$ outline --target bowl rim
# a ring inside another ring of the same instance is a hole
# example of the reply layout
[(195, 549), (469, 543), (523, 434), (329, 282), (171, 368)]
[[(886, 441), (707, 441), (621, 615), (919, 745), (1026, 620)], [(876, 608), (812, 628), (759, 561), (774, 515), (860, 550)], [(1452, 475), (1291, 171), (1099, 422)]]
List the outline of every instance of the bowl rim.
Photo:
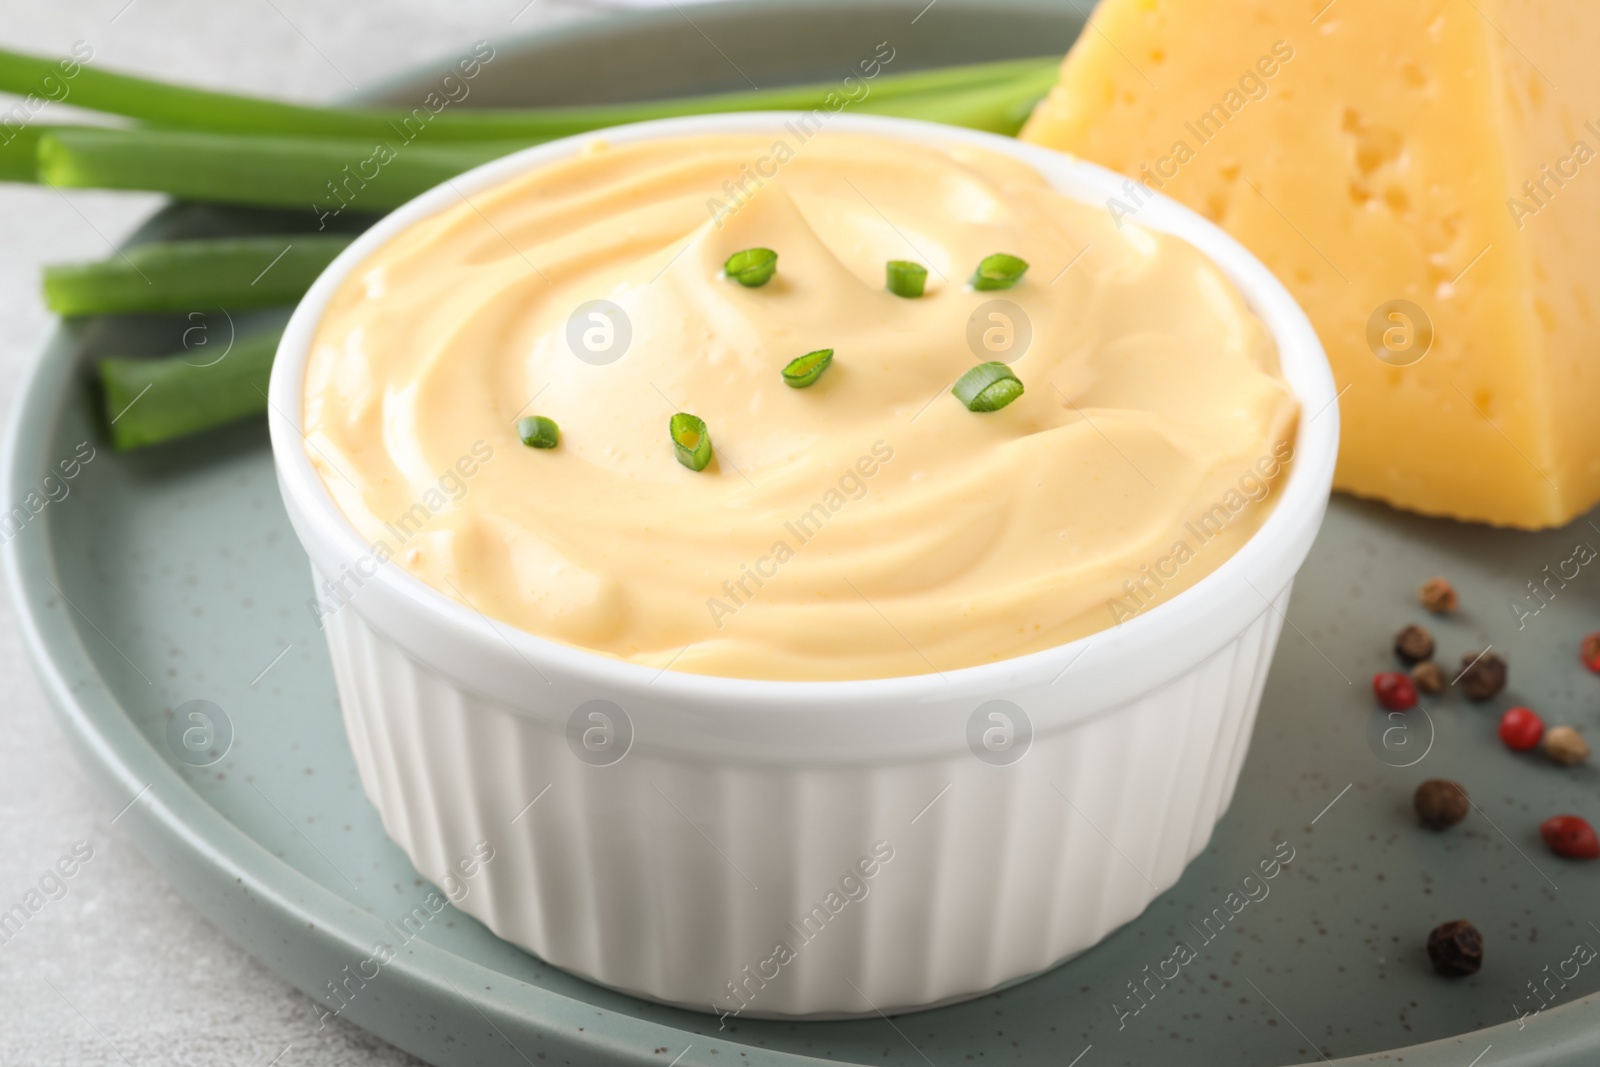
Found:
[[(398, 566), (378, 566), (363, 588), (373, 584), (483, 649), (509, 650), (542, 675), (541, 666), (602, 690), (666, 701), (685, 698), (749, 708), (786, 707), (798, 698), (901, 703), (1017, 689), (1021, 680), (1060, 678), (1096, 645), (1098, 660), (1172, 648), (1168, 641), (1205, 627), (1208, 601), (1241, 579), (1261, 598), (1264, 612), (1281, 582), (1264, 589), (1250, 579), (1273, 573), (1294, 544), (1303, 545), (1286, 578), (1297, 568), (1327, 506), (1339, 438), (1339, 415), (1332, 371), (1310, 321), (1280, 281), (1235, 239), (1195, 212), (1130, 178), (1067, 154), (996, 134), (915, 120), (872, 115), (830, 114), (825, 130), (887, 137), (923, 144), (961, 144), (997, 152), (1034, 167), (1064, 196), (1109, 210), (1111, 199), (1137, 197), (1137, 225), (1185, 239), (1222, 271), (1268, 328), (1278, 349), (1281, 373), (1301, 406), (1291, 464), (1274, 508), (1253, 536), (1217, 568), (1183, 591), (1126, 621), (1060, 645), (987, 663), (931, 673), (864, 679), (761, 679), (686, 673), (627, 661), (490, 620)], [(471, 169), (417, 196), (378, 221), (334, 259), (295, 308), (277, 349), (268, 389), (271, 445), (279, 484), (300, 539), (319, 538), (341, 559), (359, 559), (372, 548), (346, 516), (311, 463), (300, 427), (305, 367), (324, 309), (349, 274), (379, 248), (415, 223), (538, 166), (576, 154), (598, 139), (613, 145), (715, 133), (774, 133), (811, 112), (771, 111), (686, 116), (610, 127), (545, 142)], [(360, 614), (359, 591), (349, 605)]]

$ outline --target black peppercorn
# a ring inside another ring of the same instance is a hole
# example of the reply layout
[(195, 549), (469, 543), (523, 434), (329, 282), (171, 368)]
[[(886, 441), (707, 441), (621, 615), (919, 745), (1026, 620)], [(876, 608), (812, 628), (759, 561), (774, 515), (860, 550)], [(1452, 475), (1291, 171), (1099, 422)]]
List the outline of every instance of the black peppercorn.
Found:
[(1412, 665), (1429, 659), (1433, 656), (1435, 648), (1434, 638), (1425, 628), (1415, 625), (1408, 625), (1395, 636), (1393, 643), (1393, 651), (1406, 665)]
[(1440, 925), (1432, 930), (1427, 941), (1428, 955), (1436, 972), (1447, 977), (1464, 977), (1475, 973), (1482, 967), (1483, 951), (1483, 938), (1474, 925), (1465, 920), (1454, 920)]
[(1467, 697), (1476, 702), (1488, 701), (1504, 690), (1507, 680), (1508, 669), (1504, 660), (1490, 651), (1480, 655), (1463, 657), (1461, 674), (1458, 680)]
[(1463, 788), (1451, 780), (1429, 779), (1420, 785), (1414, 795), (1414, 806), (1419, 819), (1424, 826), (1437, 831), (1442, 831), (1462, 821), (1468, 813), (1470, 802)]

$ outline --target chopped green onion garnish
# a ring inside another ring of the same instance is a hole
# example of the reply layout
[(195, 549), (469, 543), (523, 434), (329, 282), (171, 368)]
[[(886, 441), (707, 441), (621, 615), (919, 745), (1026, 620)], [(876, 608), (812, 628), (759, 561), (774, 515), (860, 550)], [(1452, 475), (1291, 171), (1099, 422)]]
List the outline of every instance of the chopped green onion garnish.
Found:
[(553, 420), (540, 416), (527, 416), (518, 420), (517, 427), (518, 434), (525, 445), (538, 449), (553, 449), (559, 444), (559, 428)]
[(773, 250), (762, 248), (751, 248), (736, 253), (729, 257), (723, 266), (727, 277), (746, 287), (759, 287), (769, 282), (775, 273), (778, 256)]
[(669, 429), (678, 461), (686, 467), (694, 471), (702, 471), (712, 459), (712, 443), (705, 422), (692, 414), (680, 412), (673, 415), (669, 422)]
[(813, 384), (831, 364), (834, 350), (830, 348), (814, 351), (793, 360), (782, 369), (782, 378), (786, 384), (794, 388), (805, 388)]
[(970, 410), (976, 412), (988, 412), (1002, 409), (1024, 393), (1024, 386), (1006, 364), (998, 362), (986, 362), (971, 368), (958, 379), (952, 391), (957, 398)]
[(985, 257), (978, 266), (970, 282), (975, 290), (997, 290), (1010, 288), (1019, 282), (1028, 268), (1027, 262), (1017, 257), (1003, 253), (997, 253)]
[(908, 298), (914, 298), (923, 296), (928, 269), (914, 262), (901, 260), (891, 260), (886, 263), (886, 288), (896, 295)]

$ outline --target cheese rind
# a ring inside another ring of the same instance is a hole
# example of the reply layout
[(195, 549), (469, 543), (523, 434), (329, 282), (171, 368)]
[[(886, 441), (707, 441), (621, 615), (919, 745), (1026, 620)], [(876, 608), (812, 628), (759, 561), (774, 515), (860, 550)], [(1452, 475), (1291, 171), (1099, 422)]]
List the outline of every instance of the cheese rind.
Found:
[[(1021, 137), (1105, 164), (1135, 179), (1107, 209), (1126, 223), (1155, 189), (1219, 222), (1275, 271), (1310, 315), (1326, 348), (1341, 390), (1342, 444), (1335, 486), (1419, 512), (1528, 528), (1562, 524), (1600, 500), (1600, 323), (1600, 63), (1600, 10), (1531, 0), (1413, 0), (1401, 6), (1369, 0), (1227, 0), (1104, 0), (1063, 66), (1060, 84), (1037, 109)], [(1416, 338), (1433, 338), (1422, 358)]]

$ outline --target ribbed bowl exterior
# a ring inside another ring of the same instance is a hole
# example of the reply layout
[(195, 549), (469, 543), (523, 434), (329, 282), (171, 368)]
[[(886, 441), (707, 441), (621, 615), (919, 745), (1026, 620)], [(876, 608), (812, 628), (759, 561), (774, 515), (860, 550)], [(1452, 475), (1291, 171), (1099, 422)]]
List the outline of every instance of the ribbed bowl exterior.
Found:
[(1090, 947), (1143, 910), (1205, 846), (1234, 792), (1289, 592), (1286, 583), (1234, 637), (1186, 672), (1131, 701), (1035, 737), (1021, 760), (1003, 767), (985, 763), (955, 734), (944, 753), (899, 762), (767, 765), (650, 746), (647, 720), (624, 758), (602, 767), (581, 760), (553, 718), (520, 713), (421, 663), (349, 606), (325, 624), (346, 725), (365, 792), (420, 872), (437, 880), (484, 841), (494, 852), (458, 906), (503, 937), (567, 971), (634, 995), (731, 1016), (840, 1016), (920, 1008), (969, 997), (1034, 974)]

